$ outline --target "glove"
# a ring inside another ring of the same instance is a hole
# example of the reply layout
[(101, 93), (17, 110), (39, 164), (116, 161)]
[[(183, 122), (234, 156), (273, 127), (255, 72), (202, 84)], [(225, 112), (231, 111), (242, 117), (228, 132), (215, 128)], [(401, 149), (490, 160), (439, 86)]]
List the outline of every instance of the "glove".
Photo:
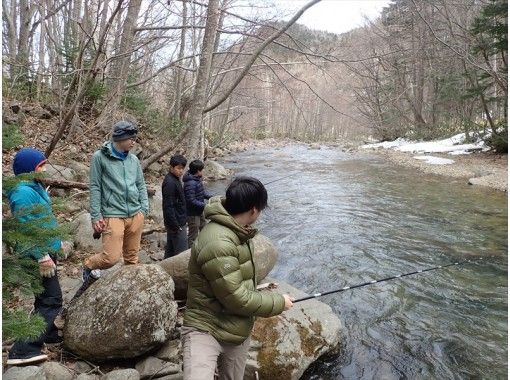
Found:
[(42, 277), (50, 278), (56, 275), (56, 265), (48, 254), (45, 255), (45, 256), (38, 260), (39, 266), (39, 271)]
[(60, 260), (64, 260), (68, 258), (70, 254), (73, 247), (73, 243), (70, 241), (61, 241), (61, 248), (57, 255)]

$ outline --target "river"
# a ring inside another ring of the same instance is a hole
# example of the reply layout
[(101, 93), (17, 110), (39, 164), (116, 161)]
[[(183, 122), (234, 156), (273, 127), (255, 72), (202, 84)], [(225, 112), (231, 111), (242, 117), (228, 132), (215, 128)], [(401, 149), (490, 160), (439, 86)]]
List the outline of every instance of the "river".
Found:
[(255, 149), (235, 155), (224, 163), (238, 175), (252, 175), (265, 183), (290, 175), (286, 178), (268, 185), (269, 206), (256, 224), (261, 232), (272, 240), (280, 254), (278, 262), (270, 275), (310, 294), (474, 257), (485, 257), (479, 262), (425, 273), (324, 297), (319, 300), (330, 305), (343, 323), (341, 355), (322, 359), (305, 373), (304, 379), (507, 379), (507, 241), (508, 231), (506, 194), (468, 185), (462, 180), (423, 174), (411, 168), (398, 167), (374, 155), (357, 153), (344, 153), (334, 148), (310, 149), (305, 145), (297, 144), (277, 149)]

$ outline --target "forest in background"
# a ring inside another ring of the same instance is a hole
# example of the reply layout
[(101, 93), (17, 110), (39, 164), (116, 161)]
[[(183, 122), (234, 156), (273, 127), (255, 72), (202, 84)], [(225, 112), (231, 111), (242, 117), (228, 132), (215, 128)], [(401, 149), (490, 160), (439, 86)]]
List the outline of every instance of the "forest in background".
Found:
[[(3, 64), (2, 62), (4, 172), (9, 171), (8, 158), (22, 145), (34, 145), (45, 150), (47, 156), (60, 151), (68, 159), (83, 163), (90, 159), (90, 146), (67, 144), (71, 136), (87, 141), (96, 149), (96, 142), (108, 135), (114, 121), (125, 119), (137, 121), (144, 137), (151, 140), (150, 150), (146, 144), (141, 154), (144, 170), (177, 149), (191, 159), (205, 157), (207, 149), (226, 146), (233, 141), (246, 138), (288, 138), (304, 141), (360, 141), (372, 136), (380, 140), (390, 140), (402, 137), (418, 140), (439, 138), (462, 132), (473, 139), (482, 134), (497, 152), (507, 153), (507, 0), (445, 1), (393, 0), (376, 21), (367, 21), (365, 26), (340, 35), (308, 29), (298, 23), (300, 15), (321, 0), (312, 0), (285, 22), (270, 12), (276, 2), (261, 1), (247, 11), (245, 0), (171, 0), (167, 1), (117, 0), (3, 0)], [(43, 325), (25, 312), (6, 310), (17, 306), (13, 289), (28, 293), (37, 288), (36, 266), (28, 260), (21, 261), (14, 255), (5, 255), (3, 262), (4, 335), (8, 337), (37, 335)], [(12, 248), (18, 240), (27, 239), (35, 245), (44, 237), (34, 230), (22, 231), (12, 218), (3, 218), (3, 244)], [(33, 124), (23, 125), (27, 118), (11, 116), (25, 113), (48, 130), (40, 134)], [(3, 177), (3, 194), (14, 184), (11, 177)], [(8, 205), (3, 201), (3, 215), (7, 215)], [(31, 131), (30, 140), (21, 133)]]
[[(246, 11), (247, 2), (239, 0), (212, 0), (203, 2), (191, 0), (146, 1), (138, 0), (5, 0), (3, 4), (3, 85), (4, 109), (14, 102), (38, 102), (59, 116), (45, 154), (50, 155), (61, 139), (75, 130), (108, 131), (113, 121), (123, 118), (133, 119), (157, 138), (158, 148), (144, 162), (144, 168), (179, 146), (191, 157), (203, 157), (207, 147), (221, 146), (240, 138), (291, 138), (305, 141), (360, 140), (370, 135), (382, 141), (398, 138), (429, 139), (446, 136), (458, 132), (488, 132), (488, 142), (499, 152), (507, 151), (507, 0), (501, 0), (394, 0), (383, 11), (380, 18), (362, 27), (341, 35), (311, 30), (297, 23), (301, 14), (320, 0), (311, 1), (285, 23), (269, 12), (276, 2), (264, 1)], [(16, 130), (16, 126), (4, 124), (4, 133)]]

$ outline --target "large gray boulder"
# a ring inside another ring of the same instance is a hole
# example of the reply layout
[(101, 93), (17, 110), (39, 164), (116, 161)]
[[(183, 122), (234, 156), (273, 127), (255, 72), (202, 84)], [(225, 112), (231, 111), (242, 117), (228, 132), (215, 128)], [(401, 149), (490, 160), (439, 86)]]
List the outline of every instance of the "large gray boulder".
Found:
[(233, 174), (233, 171), (225, 168), (217, 162), (209, 160), (206, 160), (204, 164), (204, 180), (208, 181), (221, 180), (227, 179), (229, 177)]
[(152, 356), (148, 356), (140, 361), (135, 365), (136, 370), (140, 373), (140, 378), (144, 379), (151, 378), (149, 379), (158, 378), (167, 375), (176, 374), (181, 371), (181, 364), (171, 363)]
[(72, 380), (74, 377), (74, 373), (66, 367), (60, 363), (56, 362), (48, 361), (50, 362), (45, 362), (42, 366), (46, 376), (46, 380)]
[[(188, 266), (191, 250), (189, 249), (177, 255), (164, 260), (159, 263), (163, 268), (172, 278), (175, 284), (175, 299), (184, 299), (186, 296), (188, 284)], [(264, 279), (274, 267), (278, 258), (278, 253), (269, 239), (261, 234), (257, 234), (253, 239), (255, 250), (253, 259), (255, 264), (257, 281)]]
[(6, 372), (2, 374), (1, 378), (5, 380), (46, 380), (45, 370), (41, 367), (35, 366), (27, 366), (25, 367), (10, 367)]
[(155, 190), (155, 194), (151, 197), (149, 197), (149, 215), (156, 224), (160, 225), (164, 225), (163, 211), (162, 206), (162, 191), (161, 186), (157, 186)]
[[(299, 379), (308, 367), (322, 355), (337, 353), (340, 347), (340, 336), (341, 322), (329, 306), (316, 300), (311, 300), (296, 304), (293, 308), (277, 316), (270, 318), (257, 318), (251, 338), (251, 344), (248, 356), (245, 379), (268, 379), (295, 380)], [(305, 296), (303, 292), (287, 284), (279, 282), (279, 287), (275, 291), (281, 293), (287, 293), (297, 298)], [(267, 277), (268, 282), (277, 282), (279, 281)], [(254, 373), (258, 372), (258, 378)]]
[(93, 239), (93, 230), (91, 222), (91, 215), (87, 212), (83, 212), (76, 217), (72, 222), (74, 229), (74, 241), (77, 247), (85, 251), (102, 252), (102, 239)]
[(68, 163), (68, 167), (73, 170), (74, 170), (76, 180), (80, 182), (84, 182), (88, 183), (89, 181), (89, 173), (90, 169), (88, 163), (89, 162), (85, 163), (79, 161), (73, 160)]
[(103, 376), (101, 380), (140, 380), (140, 375), (137, 370), (129, 368), (130, 369), (120, 369), (112, 371)]
[(121, 268), (109, 276), (102, 277), (68, 307), (64, 332), (64, 341), (67, 348), (84, 358), (94, 361), (101, 361), (109, 359), (137, 357), (160, 346), (170, 338), (176, 322), (177, 308), (173, 298), (174, 285), (171, 277), (157, 265), (128, 265)]
[(72, 181), (76, 179), (76, 172), (72, 169), (68, 167), (60, 165), (48, 163), (46, 166), (46, 173), (48, 177), (48, 178), (55, 179), (62, 179)]

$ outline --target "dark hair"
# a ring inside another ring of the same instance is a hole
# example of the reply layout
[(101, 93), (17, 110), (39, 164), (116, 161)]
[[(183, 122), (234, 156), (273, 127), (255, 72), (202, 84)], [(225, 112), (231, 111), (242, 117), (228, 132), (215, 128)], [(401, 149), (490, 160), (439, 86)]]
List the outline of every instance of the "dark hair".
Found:
[(175, 155), (171, 157), (170, 162), (170, 166), (175, 167), (181, 165), (184, 167), (186, 166), (187, 162), (186, 158), (184, 156), (180, 155)]
[(204, 163), (200, 160), (194, 160), (190, 162), (189, 167), (189, 172), (194, 175), (195, 174), (199, 171), (203, 170), (204, 168)]
[(237, 177), (232, 182), (227, 189), (226, 192), (225, 208), (228, 213), (232, 215), (237, 215), (250, 210), (254, 207), (258, 210), (261, 211), (266, 208), (268, 199), (267, 191), (262, 183), (258, 179), (251, 177)]

